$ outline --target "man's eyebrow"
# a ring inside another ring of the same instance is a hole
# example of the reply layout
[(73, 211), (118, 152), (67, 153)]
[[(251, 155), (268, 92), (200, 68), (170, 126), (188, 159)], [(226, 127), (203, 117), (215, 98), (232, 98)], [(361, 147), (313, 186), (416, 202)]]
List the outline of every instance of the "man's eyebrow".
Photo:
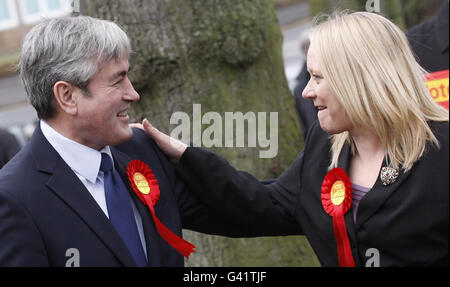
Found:
[(112, 75), (111, 78), (111, 80), (114, 80), (120, 77), (125, 77), (131, 70), (131, 66), (129, 66), (128, 70), (120, 70)]

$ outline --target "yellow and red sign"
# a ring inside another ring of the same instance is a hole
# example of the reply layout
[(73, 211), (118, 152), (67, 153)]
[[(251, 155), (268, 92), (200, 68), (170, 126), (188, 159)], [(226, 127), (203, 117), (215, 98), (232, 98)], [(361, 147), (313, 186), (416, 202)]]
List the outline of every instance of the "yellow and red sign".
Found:
[(436, 102), (444, 107), (449, 111), (449, 70), (441, 71), (430, 73), (426, 75), (426, 85), (432, 97)]

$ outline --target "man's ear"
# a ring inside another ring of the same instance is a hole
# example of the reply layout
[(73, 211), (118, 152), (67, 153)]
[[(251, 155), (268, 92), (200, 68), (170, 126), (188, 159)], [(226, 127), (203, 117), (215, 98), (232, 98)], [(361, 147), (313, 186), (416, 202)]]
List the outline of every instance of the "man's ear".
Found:
[(56, 103), (58, 107), (58, 109), (67, 114), (76, 115), (77, 111), (77, 94), (76, 96), (77, 89), (70, 83), (63, 81), (59, 81), (54, 84), (53, 90), (55, 98)]

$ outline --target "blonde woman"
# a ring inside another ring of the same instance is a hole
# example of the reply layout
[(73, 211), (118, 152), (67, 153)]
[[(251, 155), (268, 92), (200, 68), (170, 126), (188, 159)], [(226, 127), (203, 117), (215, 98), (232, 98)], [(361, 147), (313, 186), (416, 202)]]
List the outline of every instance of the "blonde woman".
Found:
[(449, 135), (448, 112), (433, 101), (424, 84), (423, 70), (416, 62), (403, 32), (390, 21), (376, 14), (359, 12), (350, 14), (336, 14), (314, 28), (307, 57), (308, 69), (311, 79), (303, 92), (303, 97), (312, 100), (318, 111), (318, 120), (309, 131), (305, 147), (292, 164), (279, 178), (270, 183), (263, 183), (247, 173), (237, 171), (223, 159), (208, 151), (176, 143), (144, 121), (144, 127), (177, 166), (177, 171), (193, 192), (216, 212), (235, 222), (235, 229), (228, 232), (234, 236), (284, 235), (294, 233), (306, 235), (323, 266), (362, 266), (449, 265), (449, 148), (448, 141)]

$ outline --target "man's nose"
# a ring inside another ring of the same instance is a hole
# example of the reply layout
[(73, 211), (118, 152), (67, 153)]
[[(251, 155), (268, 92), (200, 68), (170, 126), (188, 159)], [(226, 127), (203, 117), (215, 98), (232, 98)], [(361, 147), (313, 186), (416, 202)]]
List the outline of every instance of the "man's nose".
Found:
[(140, 98), (139, 94), (136, 92), (131, 82), (127, 77), (126, 80), (126, 88), (124, 96), (126, 100), (130, 101), (131, 102), (135, 102), (139, 100)]

